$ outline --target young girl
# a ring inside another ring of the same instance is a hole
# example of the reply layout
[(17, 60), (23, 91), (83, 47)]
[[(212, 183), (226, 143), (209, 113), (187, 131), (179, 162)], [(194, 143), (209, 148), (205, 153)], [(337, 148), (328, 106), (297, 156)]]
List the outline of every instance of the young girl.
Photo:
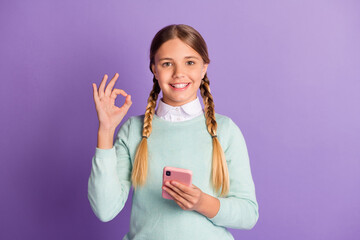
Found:
[[(151, 44), (150, 55), (150, 69), (153, 74), (153, 86), (144, 115), (131, 117), (123, 123), (117, 134), (113, 145), (114, 130), (120, 123), (131, 105), (131, 96), (122, 90), (113, 88), (119, 74), (114, 76), (106, 87), (107, 75), (103, 78), (98, 90), (96, 84), (93, 84), (94, 100), (99, 120), (98, 141), (92, 163), (92, 168), (88, 184), (88, 196), (92, 209), (97, 217), (104, 222), (112, 220), (122, 209), (127, 199), (130, 188), (134, 187), (129, 231), (123, 239), (208, 239), (235, 239), (226, 228), (251, 229), (257, 222), (259, 215), (246, 144), (241, 131), (233, 121), (228, 117), (215, 113), (213, 98), (210, 92), (209, 81), (206, 73), (209, 61), (206, 42), (195, 29), (186, 25), (169, 25), (160, 30), (155, 36)], [(192, 186), (188, 186), (176, 181), (167, 182), (163, 187), (162, 181), (163, 169), (166, 166), (188, 169), (193, 172)], [(124, 105), (119, 108), (114, 105), (116, 97), (120, 94), (126, 97)], [(197, 95), (199, 88), (205, 107), (203, 111)], [(173, 197), (173, 201), (162, 197), (163, 189)], [(157, 100), (161, 90), (163, 95), (156, 110)]]

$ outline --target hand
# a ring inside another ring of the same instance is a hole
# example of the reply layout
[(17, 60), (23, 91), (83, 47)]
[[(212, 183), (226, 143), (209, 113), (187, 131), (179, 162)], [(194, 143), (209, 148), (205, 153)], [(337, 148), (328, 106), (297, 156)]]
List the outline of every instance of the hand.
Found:
[[(105, 86), (108, 76), (105, 74), (99, 87), (99, 90), (97, 90), (97, 85), (93, 82), (93, 95), (100, 126), (108, 130), (113, 130), (117, 127), (124, 117), (132, 104), (131, 96), (127, 94), (124, 90), (114, 88), (112, 89), (119, 75), (120, 74), (116, 73), (109, 83), (104, 91)], [(126, 97), (125, 102), (120, 108), (115, 105), (115, 98), (120, 94)]]
[(184, 210), (195, 210), (195, 211), (199, 210), (202, 200), (204, 194), (203, 193), (199, 188), (192, 184), (190, 187), (175, 181), (170, 181), (172, 182), (167, 181), (166, 183), (165, 181), (165, 187), (162, 188), (169, 194), (169, 195), (173, 197), (174, 201)]

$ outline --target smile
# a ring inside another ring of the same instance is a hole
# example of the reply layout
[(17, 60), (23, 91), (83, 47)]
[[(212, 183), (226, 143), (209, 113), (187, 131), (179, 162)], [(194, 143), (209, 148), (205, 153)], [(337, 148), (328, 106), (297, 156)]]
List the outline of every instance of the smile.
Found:
[(187, 88), (190, 84), (191, 83), (182, 83), (180, 84), (170, 84), (170, 86), (174, 89), (179, 90), (183, 90)]

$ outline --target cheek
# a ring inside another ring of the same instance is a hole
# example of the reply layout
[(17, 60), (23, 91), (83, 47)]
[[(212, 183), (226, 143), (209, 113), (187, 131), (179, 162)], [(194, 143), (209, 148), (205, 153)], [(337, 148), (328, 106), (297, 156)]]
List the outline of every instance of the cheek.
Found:
[(157, 78), (159, 85), (162, 90), (168, 86), (169, 78), (166, 74), (162, 73), (160, 75), (159, 73)]
[(163, 81), (167, 81), (172, 74), (171, 71), (161, 70), (163, 71), (159, 71), (157, 75), (158, 75), (159, 80)]
[(196, 71), (198, 72), (193, 72), (191, 75), (192, 80), (197, 83), (198, 81), (200, 84), (202, 77), (202, 72), (200, 71)]

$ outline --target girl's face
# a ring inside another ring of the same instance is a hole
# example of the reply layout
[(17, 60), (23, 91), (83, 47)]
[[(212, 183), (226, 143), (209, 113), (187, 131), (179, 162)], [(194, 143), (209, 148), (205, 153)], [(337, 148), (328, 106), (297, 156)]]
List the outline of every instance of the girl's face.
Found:
[(208, 64), (204, 63), (200, 55), (192, 48), (177, 38), (166, 41), (166, 42), (162, 44), (155, 55), (155, 62), (151, 67), (156, 79), (157, 79), (160, 87), (163, 93), (163, 102), (172, 106), (179, 106), (196, 99), (197, 95), (197, 90), (199, 89), (202, 79), (206, 73)]

